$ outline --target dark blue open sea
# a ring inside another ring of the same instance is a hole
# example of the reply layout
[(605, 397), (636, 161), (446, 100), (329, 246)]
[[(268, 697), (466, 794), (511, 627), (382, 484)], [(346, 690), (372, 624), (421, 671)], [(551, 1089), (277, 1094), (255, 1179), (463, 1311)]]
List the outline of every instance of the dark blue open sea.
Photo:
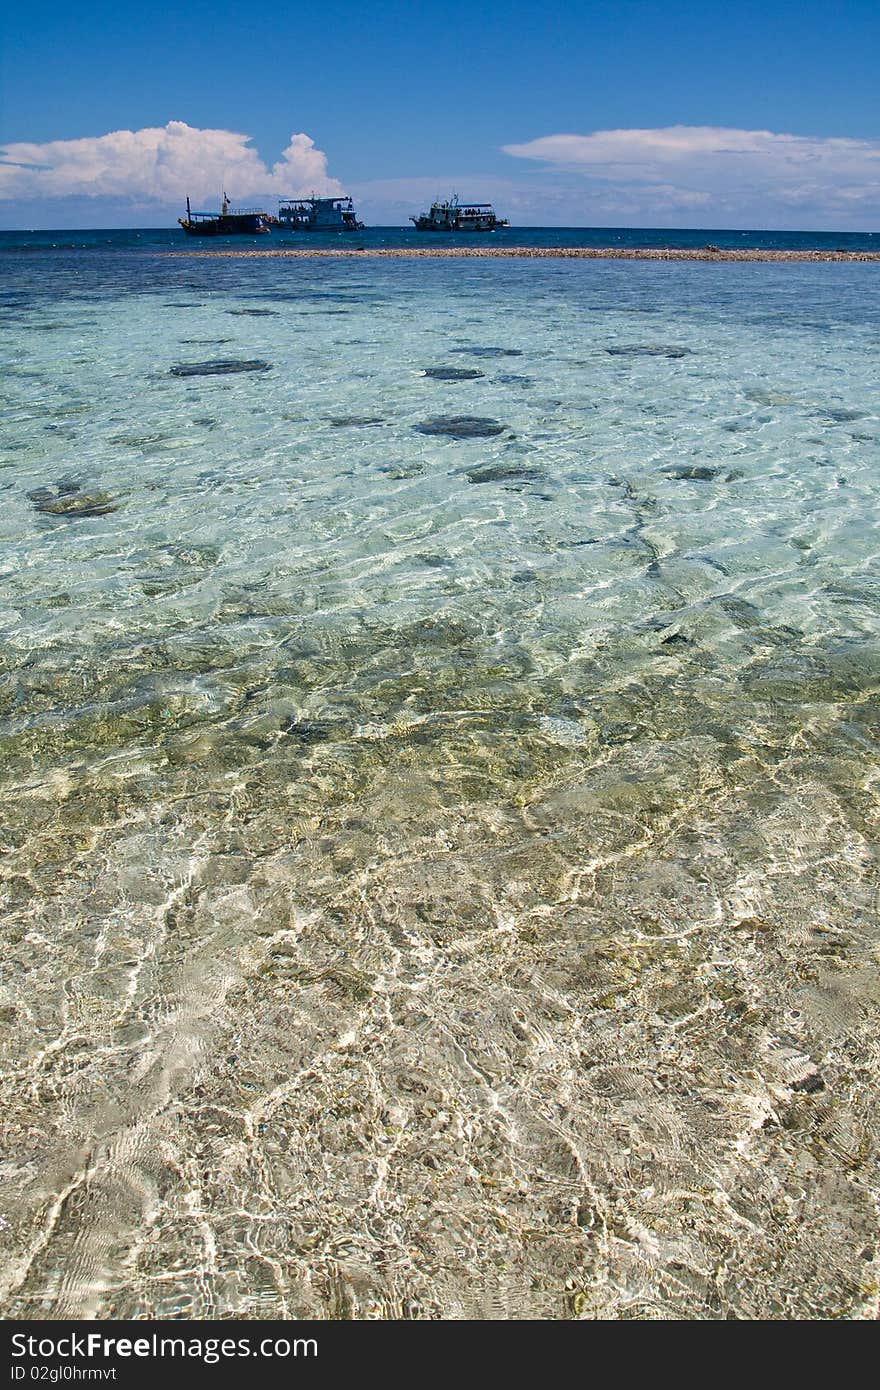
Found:
[[(878, 684), (880, 680), (880, 267), (875, 264), (682, 263), (585, 260), (236, 260), (167, 254), (209, 249), (170, 231), (0, 234), (3, 427), (0, 439), (0, 753), (2, 849), (0, 1304), (4, 1317), (661, 1318), (875, 1318), (878, 1308)], [(497, 243), (878, 249), (870, 236), (775, 233), (509, 230)], [(358, 235), (365, 246), (415, 244), (415, 234), (381, 228)]]
[(263, 235), (250, 238), (235, 237), (209, 241), (184, 238), (178, 227), (169, 228), (14, 231), (0, 231), (0, 255), (11, 250), (28, 251), (69, 250), (158, 252), (165, 249), (200, 251), (213, 245), (230, 249), (246, 246), (275, 249), (298, 246), (338, 247), (353, 243), (367, 248), (481, 245), (494, 246), (663, 248), (700, 249), (710, 243), (722, 249), (837, 250), (880, 252), (880, 232), (836, 232), (696, 229), (568, 228), (511, 227), (498, 229), (488, 237), (475, 234), (418, 234), (413, 227), (369, 227), (353, 235), (348, 233), (297, 234), (278, 227), (268, 237)]

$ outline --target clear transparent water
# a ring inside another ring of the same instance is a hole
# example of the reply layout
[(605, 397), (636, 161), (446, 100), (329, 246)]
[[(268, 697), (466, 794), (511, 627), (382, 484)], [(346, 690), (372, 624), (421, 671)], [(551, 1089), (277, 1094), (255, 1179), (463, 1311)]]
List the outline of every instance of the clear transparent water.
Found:
[[(864, 1317), (876, 1314), (877, 918), (878, 448), (878, 293), (874, 266), (497, 262), (238, 262), (41, 251), (8, 260), (3, 289), (2, 726), (4, 835), (2, 1305), (5, 1316)], [(501, 434), (462, 438), (420, 432), (426, 421), (463, 416), (498, 422)], [(181, 378), (171, 367), (219, 359), (268, 362), (268, 370)], [(423, 375), (438, 366), (482, 372), (454, 382)]]

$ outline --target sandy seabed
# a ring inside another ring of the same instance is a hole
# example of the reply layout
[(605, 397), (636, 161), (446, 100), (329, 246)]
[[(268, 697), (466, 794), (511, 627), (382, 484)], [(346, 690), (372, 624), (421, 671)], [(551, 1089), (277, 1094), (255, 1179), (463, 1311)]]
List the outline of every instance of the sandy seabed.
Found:
[[(876, 387), (880, 302), (865, 271), (655, 267), (524, 265), (356, 269), (363, 237), (321, 264), (261, 265), (217, 267), (140, 251), (48, 249), (8, 257), (0, 644), (0, 793), (6, 813), (0, 858), (0, 1312), (5, 1319), (825, 1319), (876, 1320), (880, 1309), (880, 879), (880, 587), (877, 576), (880, 434)], [(426, 237), (416, 255), (449, 254)]]

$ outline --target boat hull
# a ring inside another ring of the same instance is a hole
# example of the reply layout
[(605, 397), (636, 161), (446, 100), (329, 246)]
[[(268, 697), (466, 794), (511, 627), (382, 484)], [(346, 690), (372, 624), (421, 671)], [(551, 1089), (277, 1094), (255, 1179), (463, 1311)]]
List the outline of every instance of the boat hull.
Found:
[(207, 218), (195, 220), (178, 219), (180, 225), (187, 235), (202, 237), (240, 235), (249, 236), (269, 233), (269, 228), (262, 216), (249, 214), (233, 215), (228, 214), (214, 218)]
[(320, 233), (343, 232), (356, 232), (364, 230), (365, 224), (361, 222), (350, 224), (314, 224), (302, 222), (297, 222), (288, 219), (280, 218), (278, 224), (281, 229), (296, 232), (310, 232)]
[(499, 220), (491, 223), (479, 224), (466, 223), (454, 225), (437, 225), (431, 222), (420, 219), (414, 219), (415, 229), (419, 231), (454, 233), (463, 232), (490, 232), (507, 225), (506, 221)]
[(444, 203), (434, 203), (428, 212), (410, 218), (416, 230), (424, 232), (455, 233), (487, 233), (509, 225), (507, 219), (499, 218), (490, 204), (475, 205), (462, 203), (455, 197)]

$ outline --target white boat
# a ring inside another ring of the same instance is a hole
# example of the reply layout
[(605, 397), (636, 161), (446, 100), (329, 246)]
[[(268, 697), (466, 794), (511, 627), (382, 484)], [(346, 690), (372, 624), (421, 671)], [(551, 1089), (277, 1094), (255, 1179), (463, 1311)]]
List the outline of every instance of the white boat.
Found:
[(455, 193), (451, 198), (443, 202), (435, 201), (427, 213), (409, 217), (419, 231), (453, 232), (466, 231), (486, 232), (509, 225), (508, 221), (497, 217), (491, 203), (462, 203)]
[(322, 232), (363, 230), (364, 224), (357, 219), (352, 199), (348, 197), (312, 197), (280, 200), (278, 222), (280, 226), (299, 231), (317, 231)]

